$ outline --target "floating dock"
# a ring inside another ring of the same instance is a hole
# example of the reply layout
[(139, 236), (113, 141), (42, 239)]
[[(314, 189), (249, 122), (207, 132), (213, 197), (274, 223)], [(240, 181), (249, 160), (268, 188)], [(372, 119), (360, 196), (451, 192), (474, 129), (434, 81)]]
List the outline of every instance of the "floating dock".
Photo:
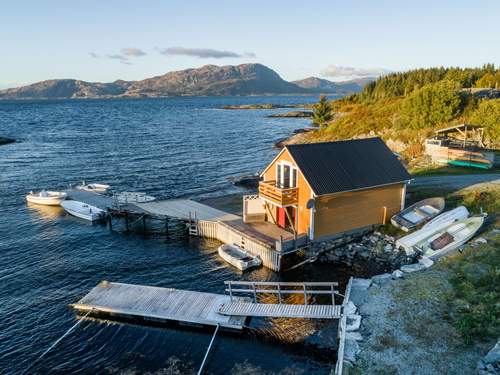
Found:
[[(230, 297), (226, 295), (148, 286), (118, 283), (103, 281), (93, 288), (89, 293), (76, 303), (69, 306), (82, 313), (89, 312), (125, 318), (135, 318), (158, 323), (177, 322), (189, 325), (218, 326), (222, 329), (235, 330), (242, 330), (245, 324), (246, 317), (221, 315), (218, 311), (223, 304), (230, 302)], [(238, 299), (243, 302), (246, 298)]]

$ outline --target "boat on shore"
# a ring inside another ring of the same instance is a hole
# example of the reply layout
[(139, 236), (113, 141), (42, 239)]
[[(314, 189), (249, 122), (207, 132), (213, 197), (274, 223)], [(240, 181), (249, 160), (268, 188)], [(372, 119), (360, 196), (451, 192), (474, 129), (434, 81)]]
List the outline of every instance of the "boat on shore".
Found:
[(25, 196), (28, 202), (41, 205), (56, 206), (60, 205), (63, 200), (66, 199), (67, 195), (65, 192), (49, 191), (43, 190), (39, 192), (31, 192)]
[(87, 183), (83, 180), (81, 184), (76, 186), (76, 189), (81, 190), (93, 192), (97, 193), (102, 194), (106, 193), (110, 187), (110, 185), (105, 184), (91, 183)]
[(133, 203), (144, 203), (151, 202), (156, 200), (156, 198), (151, 196), (146, 195), (146, 193), (142, 192), (121, 192), (116, 195), (116, 200), (117, 198), (118, 203), (122, 204)]
[(429, 221), (438, 215), (444, 210), (445, 204), (444, 198), (440, 197), (434, 197), (432, 198), (428, 198), (418, 202), (410, 206), (392, 217), (391, 220), (392, 225), (402, 230), (407, 232)]
[(74, 216), (82, 219), (87, 220), (92, 222), (100, 220), (104, 217), (105, 211), (99, 208), (79, 201), (71, 200), (65, 200), (61, 204), (65, 211)]
[(456, 221), (465, 219), (469, 217), (469, 213), (466, 207), (460, 206), (452, 210), (443, 213), (437, 216), (428, 222), (420, 229), (397, 240), (395, 244), (396, 248), (402, 249), (409, 255), (414, 253), (413, 247), (422, 240), (431, 236)]
[(484, 216), (474, 216), (469, 218), (457, 221), (450, 224), (441, 230), (421, 240), (413, 246), (413, 250), (420, 252), (423, 256), (434, 260), (463, 245), (473, 237), (482, 225), (484, 221)]
[(218, 253), (220, 257), (230, 264), (242, 271), (246, 270), (253, 267), (257, 267), (261, 265), (262, 261), (260, 257), (254, 255), (235, 245), (223, 244), (218, 249)]

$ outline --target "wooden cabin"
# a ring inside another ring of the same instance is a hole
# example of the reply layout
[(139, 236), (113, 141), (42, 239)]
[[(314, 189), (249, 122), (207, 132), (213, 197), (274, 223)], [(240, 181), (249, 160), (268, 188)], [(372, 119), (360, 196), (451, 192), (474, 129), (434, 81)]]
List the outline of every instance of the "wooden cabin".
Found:
[(291, 232), (296, 236), (305, 235), (311, 240), (321, 240), (335, 237), (379, 224), (384, 224), (395, 214), (404, 208), (406, 185), (411, 177), (396, 157), (380, 138), (372, 138), (334, 142), (290, 145), (284, 147), (262, 172), (258, 198), (252, 201), (253, 211), (244, 207), (244, 220), (248, 222), (262, 220), (272, 223)]

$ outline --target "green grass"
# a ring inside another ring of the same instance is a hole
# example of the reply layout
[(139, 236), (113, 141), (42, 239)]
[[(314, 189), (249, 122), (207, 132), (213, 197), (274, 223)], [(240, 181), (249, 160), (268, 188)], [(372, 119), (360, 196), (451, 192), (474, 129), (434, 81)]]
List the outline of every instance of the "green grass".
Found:
[(413, 177), (433, 176), (452, 175), (478, 174), (487, 174), (500, 173), (500, 168), (484, 169), (474, 168), (470, 168), (454, 166), (430, 166), (426, 167), (415, 168), (409, 171)]

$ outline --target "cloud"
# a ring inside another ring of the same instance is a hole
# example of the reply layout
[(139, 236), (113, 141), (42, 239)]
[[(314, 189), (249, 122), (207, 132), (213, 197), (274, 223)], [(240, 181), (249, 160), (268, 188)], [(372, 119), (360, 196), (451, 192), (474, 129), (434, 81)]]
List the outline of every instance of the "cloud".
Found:
[(381, 68), (360, 68), (332, 65), (331, 64), (320, 72), (320, 74), (325, 77), (341, 77), (345, 78), (347, 77), (354, 78), (358, 78), (379, 76), (385, 74), (390, 73), (390, 70), (385, 69)]
[(89, 52), (89, 55), (93, 58), (100, 58), (100, 55), (97, 54), (93, 52)]
[(136, 57), (145, 56), (146, 54), (144, 51), (138, 48), (128, 47), (130, 48), (122, 48), (121, 51), (122, 55), (127, 56), (131, 56)]
[(246, 52), (242, 54), (232, 51), (220, 50), (205, 48), (188, 48), (182, 47), (176, 46), (178, 47), (170, 47), (166, 48), (158, 49), (161, 54), (169, 56), (176, 56), (174, 55), (186, 56), (202, 58), (213, 58), (217, 59), (224, 58), (240, 58), (244, 57), (249, 58), (254, 58), (255, 54), (251, 52)]

